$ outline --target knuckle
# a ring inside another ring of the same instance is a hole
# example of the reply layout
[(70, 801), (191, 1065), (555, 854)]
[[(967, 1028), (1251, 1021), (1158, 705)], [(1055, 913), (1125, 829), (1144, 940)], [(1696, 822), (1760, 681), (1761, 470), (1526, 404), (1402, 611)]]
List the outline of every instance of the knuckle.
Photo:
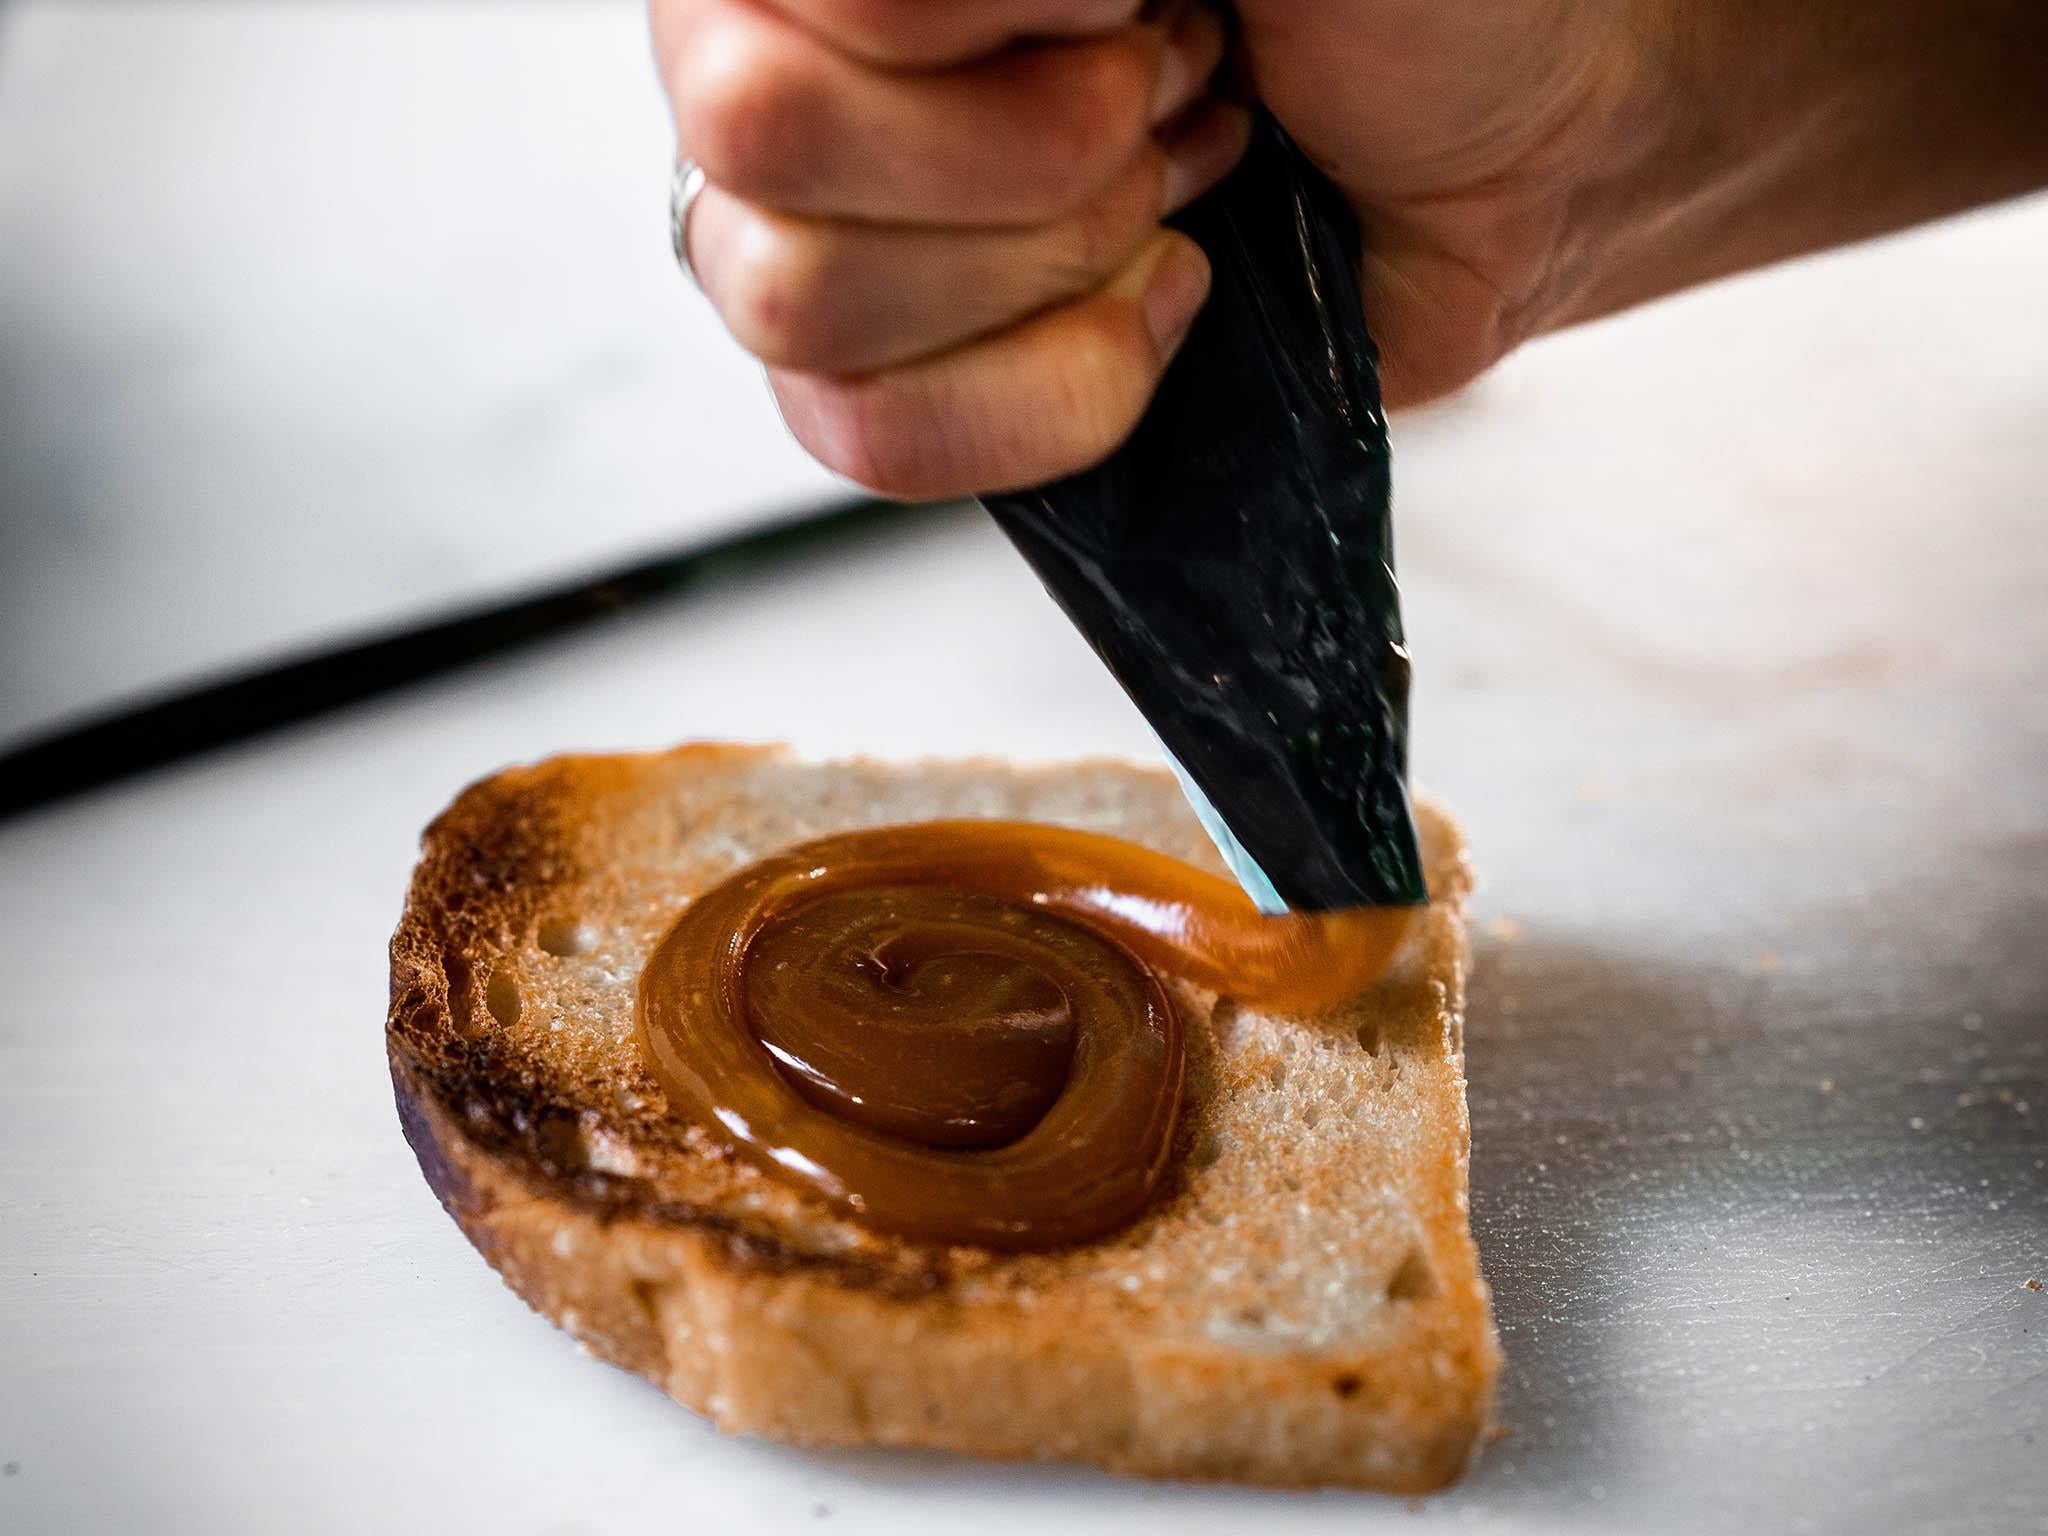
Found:
[(941, 493), (945, 487), (933, 443), (942, 434), (927, 430), (912, 430), (906, 414), (897, 408), (885, 380), (834, 381), (817, 379), (809, 385), (805, 427), (797, 432), (805, 447), (828, 468), (877, 493), (913, 500)]
[(1063, 70), (1038, 123), (1035, 192), (1052, 208), (1064, 208), (1099, 189), (1115, 168), (1127, 162), (1145, 135), (1150, 70), (1141, 49), (1120, 41), (1087, 46)]
[(744, 196), (765, 197), (782, 191), (789, 167), (807, 164), (809, 146), (815, 142), (816, 96), (796, 74), (773, 37), (751, 27), (728, 23), (707, 28), (677, 64), (677, 114), (681, 143), (713, 181)]
[(1163, 166), (1156, 151), (1142, 159), (1131, 173), (1119, 178), (1105, 194), (1092, 202), (1069, 222), (1059, 262), (1061, 281), (1075, 289), (1096, 282), (1127, 259), (1157, 222), (1162, 198)]
[(836, 288), (828, 279), (829, 261), (818, 240), (801, 231), (761, 220), (740, 236), (731, 279), (720, 295), (720, 309), (734, 335), (748, 351), (770, 366), (825, 370), (833, 365), (835, 324), (829, 301)]
[(886, 493), (904, 499), (926, 499), (957, 489), (947, 478), (948, 470), (943, 444), (948, 439), (944, 431), (921, 431), (878, 390), (855, 396), (849, 412), (848, 433), (856, 479)]

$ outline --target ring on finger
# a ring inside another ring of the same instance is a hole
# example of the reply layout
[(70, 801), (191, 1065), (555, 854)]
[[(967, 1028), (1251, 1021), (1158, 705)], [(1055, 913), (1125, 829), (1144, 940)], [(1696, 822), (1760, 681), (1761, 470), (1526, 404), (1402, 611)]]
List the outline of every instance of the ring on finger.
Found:
[(680, 269), (701, 292), (702, 284), (690, 257), (688, 242), (689, 221), (696, 202), (705, 188), (706, 178), (703, 169), (691, 158), (685, 156), (678, 159), (673, 174), (670, 191), (670, 230), (673, 253)]

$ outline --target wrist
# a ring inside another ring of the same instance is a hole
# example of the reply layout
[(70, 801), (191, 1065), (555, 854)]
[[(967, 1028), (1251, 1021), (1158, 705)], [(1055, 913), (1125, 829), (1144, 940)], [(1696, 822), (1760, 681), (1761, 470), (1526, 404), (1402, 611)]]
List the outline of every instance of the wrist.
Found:
[[(1478, 228), (1466, 226), (1464, 244), (1488, 257), (1484, 268), (1499, 292), (1494, 354), (1502, 355), (1527, 340), (1683, 287), (1683, 232), (1745, 154), (1705, 107), (1715, 98), (1703, 38), (1679, 36), (1671, 25), (1684, 0), (1646, 0), (1594, 31), (1580, 31), (1553, 44), (1576, 62), (1568, 93), (1552, 93), (1554, 106), (1539, 144), (1474, 205)], [(1642, 13), (1652, 10), (1672, 14), (1662, 21)]]
[(1826, 118), (1829, 107), (1784, 79), (1789, 60), (1762, 57), (1757, 30), (1736, 27), (1734, 13), (1749, 10), (1743, 0), (1703, 6), (1680, 0), (1647, 0), (1623, 13), (1604, 43), (1608, 57), (1599, 88), (1586, 103), (1581, 151), (1552, 190), (1556, 237), (1541, 284), (1533, 291), (1527, 319), (1528, 335), (1561, 329), (1681, 290), (1733, 267), (1724, 249), (1731, 224), (1739, 228), (1764, 187), (1800, 158), (1814, 129), (1803, 117)]
[(1751, 268), (1866, 238), (2048, 184), (2048, 112), (2040, 111), (2036, 69), (2048, 46), (2048, 9), (2034, 0), (1960, 0), (1934, 14), (1918, 3), (1787, 8), (1759, 0), (1647, 0), (1628, 24), (1632, 40), (1595, 135), (1606, 146), (1568, 187), (1557, 260), (1537, 320), (1554, 330)]

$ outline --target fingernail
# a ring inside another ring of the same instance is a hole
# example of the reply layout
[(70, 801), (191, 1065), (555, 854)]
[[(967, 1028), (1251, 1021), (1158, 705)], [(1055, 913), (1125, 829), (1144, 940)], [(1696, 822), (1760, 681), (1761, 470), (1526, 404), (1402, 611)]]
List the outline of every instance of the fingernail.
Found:
[(1171, 355), (1182, 341), (1207, 296), (1211, 279), (1209, 264), (1199, 248), (1184, 236), (1168, 236), (1163, 252), (1145, 283), (1141, 304), (1146, 327), (1162, 357)]
[(1220, 181), (1242, 156), (1250, 138), (1251, 116), (1244, 108), (1214, 99), (1194, 109), (1161, 137), (1166, 166), (1163, 191), (1164, 211), (1170, 216)]
[(1215, 72), (1222, 54), (1223, 24), (1217, 13), (1205, 4), (1197, 3), (1186, 8), (1173, 24), (1167, 40), (1151, 104), (1150, 123), (1156, 127), (1182, 112), (1203, 93)]

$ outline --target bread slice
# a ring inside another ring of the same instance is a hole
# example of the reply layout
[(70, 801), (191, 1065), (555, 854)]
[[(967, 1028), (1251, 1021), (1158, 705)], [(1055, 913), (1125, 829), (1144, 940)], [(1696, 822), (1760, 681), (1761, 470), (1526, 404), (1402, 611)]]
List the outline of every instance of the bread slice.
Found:
[(1188, 1088), (1172, 1168), (1154, 1205), (1124, 1232), (1079, 1248), (1013, 1255), (909, 1243), (851, 1225), (735, 1158), (701, 1128), (670, 1115), (634, 1044), (634, 994), (642, 961), (688, 898), (759, 855), (830, 831), (939, 817), (1017, 817), (1111, 832), (1213, 869), (1221, 866), (1167, 774), (1103, 761), (1030, 771), (990, 762), (806, 763), (778, 750), (696, 746), (651, 756), (563, 758), (503, 773), (469, 789), (430, 827), (393, 950), (388, 1052), (404, 1130), (441, 1202), (516, 1292), (603, 1358), (643, 1375), (724, 1429), (807, 1443), (922, 1445), (996, 1457), (1066, 1458), (1147, 1475), (1430, 1491), (1457, 1477), (1488, 1419), (1499, 1354), (1468, 1223), (1462, 1024), (1467, 867), (1456, 827), (1431, 804), (1419, 811), (1434, 903), (1379, 986), (1323, 1018), (1272, 1017), (1173, 982), (1188, 1023)]

